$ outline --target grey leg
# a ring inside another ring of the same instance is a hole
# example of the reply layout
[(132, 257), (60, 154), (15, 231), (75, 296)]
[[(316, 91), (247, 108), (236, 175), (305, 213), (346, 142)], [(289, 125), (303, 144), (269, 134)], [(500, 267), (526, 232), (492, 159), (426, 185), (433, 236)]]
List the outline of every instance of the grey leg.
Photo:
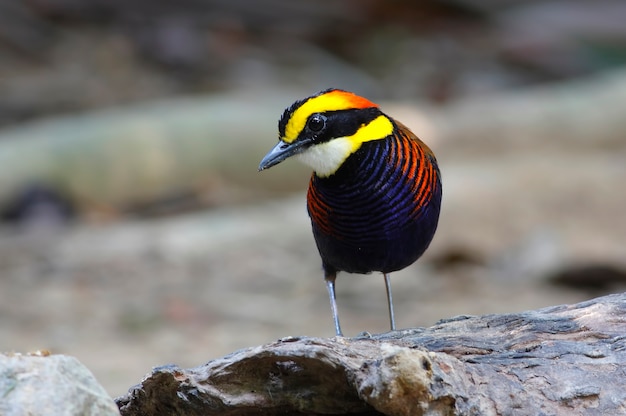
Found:
[(396, 329), (395, 322), (395, 318), (394, 314), (392, 294), (390, 278), (389, 274), (385, 273), (384, 272), (384, 277), (386, 289), (388, 304), (389, 316), (390, 322), (390, 326), (392, 331)]
[(333, 313), (334, 324), (337, 337), (338, 336), (343, 336), (340, 326), (337, 308), (335, 291), (335, 287), (336, 273), (335, 272), (331, 273), (325, 273), (325, 279), (330, 300), (332, 315)]

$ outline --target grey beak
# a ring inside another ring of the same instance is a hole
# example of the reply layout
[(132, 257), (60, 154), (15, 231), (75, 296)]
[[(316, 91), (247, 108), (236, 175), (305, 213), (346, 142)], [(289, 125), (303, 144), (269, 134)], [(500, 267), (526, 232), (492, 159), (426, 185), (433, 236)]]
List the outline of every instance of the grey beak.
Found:
[(263, 157), (257, 170), (261, 171), (269, 168), (273, 166), (278, 164), (286, 159), (303, 151), (306, 147), (302, 142), (288, 143), (280, 141)]

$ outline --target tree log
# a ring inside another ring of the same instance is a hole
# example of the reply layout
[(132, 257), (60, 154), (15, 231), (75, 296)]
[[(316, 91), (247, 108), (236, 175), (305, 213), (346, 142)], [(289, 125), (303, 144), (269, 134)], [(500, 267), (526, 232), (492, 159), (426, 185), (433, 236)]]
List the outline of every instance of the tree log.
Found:
[(182, 369), (174, 365), (155, 368), (140, 384), (116, 400), (123, 416), (146, 415), (251, 415), (303, 414), (470, 415), (523, 415), (626, 414), (626, 294), (616, 294), (572, 305), (555, 306), (533, 311), (500, 315), (460, 316), (441, 321), (432, 327), (401, 330), (377, 335), (364, 334), (354, 338), (332, 338), (288, 337), (266, 345), (242, 350), (193, 369)]

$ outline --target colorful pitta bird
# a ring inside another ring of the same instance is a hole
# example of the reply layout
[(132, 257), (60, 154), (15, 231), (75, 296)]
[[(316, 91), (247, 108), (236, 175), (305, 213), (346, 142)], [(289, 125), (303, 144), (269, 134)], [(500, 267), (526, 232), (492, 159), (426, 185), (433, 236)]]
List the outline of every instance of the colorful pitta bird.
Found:
[(439, 169), (433, 152), (404, 125), (382, 112), (378, 105), (353, 93), (337, 89), (328, 89), (310, 97), (297, 101), (285, 110), (279, 122), (279, 142), (261, 161), (259, 171), (269, 168), (293, 156), (313, 169), (307, 193), (307, 205), (314, 237), (322, 262), (327, 289), (329, 294), (336, 335), (342, 336), (335, 294), (335, 280), (338, 272), (361, 273), (382, 272), (386, 287), (391, 330), (396, 330), (389, 274), (411, 265), (422, 255), (429, 245), (436, 231), (440, 212), (442, 189)]

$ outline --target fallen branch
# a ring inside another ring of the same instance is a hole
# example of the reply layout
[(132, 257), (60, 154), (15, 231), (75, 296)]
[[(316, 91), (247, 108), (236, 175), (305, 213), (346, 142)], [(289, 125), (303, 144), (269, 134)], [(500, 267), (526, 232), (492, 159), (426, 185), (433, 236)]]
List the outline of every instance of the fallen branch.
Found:
[(430, 328), (420, 328), (352, 338), (286, 338), (267, 345), (239, 351), (196, 368), (187, 370), (172, 366), (158, 367), (126, 395), (117, 399), (122, 415), (270, 415), (294, 413), (315, 414), (345, 413), (402, 415), (487, 414), (624, 414), (626, 410), (626, 294), (617, 294), (573, 305), (566, 305), (513, 314), (457, 317), (442, 321)]

